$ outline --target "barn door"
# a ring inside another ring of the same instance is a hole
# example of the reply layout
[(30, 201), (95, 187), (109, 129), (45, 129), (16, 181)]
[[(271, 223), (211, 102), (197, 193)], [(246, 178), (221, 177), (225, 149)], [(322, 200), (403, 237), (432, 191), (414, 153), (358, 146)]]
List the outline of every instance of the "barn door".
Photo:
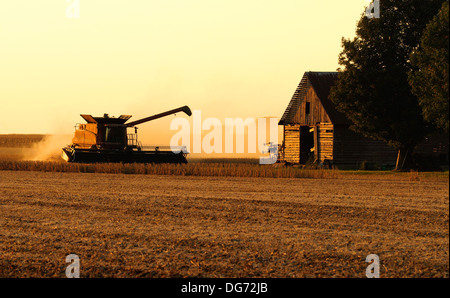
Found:
[(309, 128), (311, 127), (307, 126), (301, 126), (300, 129), (300, 164), (306, 164), (311, 157), (314, 153), (314, 131)]

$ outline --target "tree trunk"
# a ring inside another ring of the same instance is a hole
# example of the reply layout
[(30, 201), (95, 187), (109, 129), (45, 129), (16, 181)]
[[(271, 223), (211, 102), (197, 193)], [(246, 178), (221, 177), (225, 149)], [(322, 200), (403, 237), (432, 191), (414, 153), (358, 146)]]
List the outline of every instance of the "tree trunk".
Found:
[(398, 150), (398, 154), (396, 164), (395, 171), (403, 171), (410, 170), (412, 167), (412, 147), (402, 147)]

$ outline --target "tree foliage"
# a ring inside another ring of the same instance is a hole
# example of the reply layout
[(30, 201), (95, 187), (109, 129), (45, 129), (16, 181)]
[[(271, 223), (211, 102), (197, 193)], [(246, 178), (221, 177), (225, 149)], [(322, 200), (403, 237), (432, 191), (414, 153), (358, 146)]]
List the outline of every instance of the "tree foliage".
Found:
[(423, 118), (417, 97), (412, 93), (408, 80), (408, 75), (412, 69), (410, 58), (411, 53), (419, 45), (422, 33), (427, 24), (438, 11), (444, 0), (380, 0), (381, 17), (369, 19), (363, 14), (358, 24), (355, 39), (342, 39), (342, 45), (343, 49), (339, 56), (339, 77), (330, 95), (338, 110), (344, 113), (354, 123), (350, 128), (365, 136), (388, 143), (399, 151), (398, 168), (400, 159), (403, 159), (402, 165), (409, 166), (404, 161), (410, 158), (412, 151), (417, 144), (422, 141), (429, 130)]
[(420, 106), (425, 120), (433, 124), (438, 128), (449, 132), (449, 27), (449, 2), (446, 1), (439, 12), (427, 26), (421, 39), (420, 48), (412, 53), (411, 60), (414, 70), (410, 72), (409, 81), (414, 94), (418, 97)]

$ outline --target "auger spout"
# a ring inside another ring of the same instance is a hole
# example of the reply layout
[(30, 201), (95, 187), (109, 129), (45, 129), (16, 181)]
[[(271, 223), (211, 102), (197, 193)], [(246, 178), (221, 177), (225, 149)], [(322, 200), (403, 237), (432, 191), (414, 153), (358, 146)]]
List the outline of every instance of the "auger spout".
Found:
[(164, 117), (169, 115), (174, 114), (178, 112), (183, 112), (190, 116), (193, 114), (188, 106), (184, 106), (179, 108), (168, 111), (161, 113), (148, 117), (138, 120), (125, 124), (128, 126), (126, 127), (131, 127), (150, 121)]

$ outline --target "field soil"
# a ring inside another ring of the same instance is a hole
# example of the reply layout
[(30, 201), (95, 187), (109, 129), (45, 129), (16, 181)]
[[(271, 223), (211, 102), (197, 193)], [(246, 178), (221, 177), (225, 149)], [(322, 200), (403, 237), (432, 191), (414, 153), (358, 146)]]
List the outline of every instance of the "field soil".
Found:
[(81, 265), (81, 277), (345, 277), (365, 278), (368, 254), (378, 254), (380, 261), (380, 277), (449, 277), (449, 180), (439, 178), (422, 178), (418, 181), (410, 181), (407, 176), (349, 176), (344, 179), (314, 179), (170, 176), (118, 174), (0, 171), (0, 277), (65, 277), (67, 254), (78, 254)]

